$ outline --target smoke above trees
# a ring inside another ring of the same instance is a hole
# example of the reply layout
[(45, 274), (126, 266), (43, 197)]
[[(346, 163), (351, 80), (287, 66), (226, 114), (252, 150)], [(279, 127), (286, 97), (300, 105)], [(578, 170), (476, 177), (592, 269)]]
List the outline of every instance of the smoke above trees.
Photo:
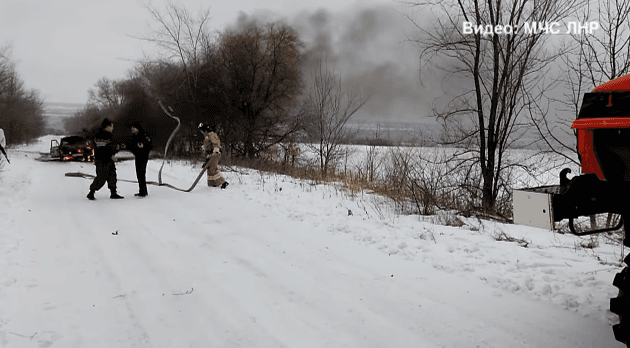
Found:
[(269, 12), (241, 13), (236, 22), (230, 29), (236, 30), (252, 25), (281, 20), (294, 28), (305, 45), (302, 63), (305, 71), (320, 58), (326, 58), (328, 63), (342, 79), (345, 85), (372, 97), (357, 114), (357, 119), (375, 122), (388, 121), (428, 123), (435, 122), (430, 117), (431, 103), (441, 92), (439, 78), (435, 76), (420, 80), (417, 46), (406, 38), (415, 31), (410, 22), (403, 14), (390, 7), (358, 8), (353, 14), (342, 14), (321, 10), (313, 12), (303, 12), (291, 18), (281, 18)]

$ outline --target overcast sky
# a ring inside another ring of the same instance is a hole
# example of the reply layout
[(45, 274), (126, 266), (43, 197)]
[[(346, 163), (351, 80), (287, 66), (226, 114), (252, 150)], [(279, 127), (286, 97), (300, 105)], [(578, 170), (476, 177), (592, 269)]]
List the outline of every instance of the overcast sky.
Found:
[[(153, 55), (155, 49), (150, 43), (130, 37), (149, 34), (149, 24), (155, 25), (141, 1), (129, 0), (0, 0), (0, 45), (10, 43), (13, 48), (12, 57), (27, 88), (38, 90), (46, 102), (66, 102), (86, 104), (88, 97), (87, 92), (102, 77), (113, 79), (124, 78), (127, 72), (144, 54)], [(428, 112), (429, 97), (418, 80), (417, 47), (405, 40), (412, 28), (403, 15), (405, 8), (394, 0), (318, 0), (314, 1), (294, 0), (271, 0), (267, 1), (247, 0), (182, 0), (174, 2), (193, 12), (210, 7), (210, 30), (222, 30), (244, 20), (263, 17), (267, 19), (281, 18), (296, 27), (308, 46), (324, 36), (339, 60), (338, 72), (369, 84), (377, 89), (376, 96), (364, 110), (373, 117), (387, 116), (403, 121), (418, 121), (418, 115)], [(164, 0), (154, 0), (151, 5), (164, 11)]]

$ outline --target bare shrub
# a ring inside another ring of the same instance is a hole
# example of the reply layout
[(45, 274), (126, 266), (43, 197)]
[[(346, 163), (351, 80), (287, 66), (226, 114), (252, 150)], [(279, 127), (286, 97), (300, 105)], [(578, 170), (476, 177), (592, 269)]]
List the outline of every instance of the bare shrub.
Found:
[(455, 211), (451, 210), (441, 210), (436, 212), (434, 215), (430, 216), (429, 221), (433, 224), (447, 226), (460, 227), (464, 226), (464, 222), (457, 216)]
[(421, 215), (432, 215), (437, 208), (454, 208), (449, 198), (449, 194), (452, 190), (452, 186), (451, 182), (452, 178), (449, 174), (449, 168), (445, 153), (442, 149), (436, 148), (432, 148), (421, 152), (421, 156), (418, 156), (411, 183), (411, 190), (412, 196)]
[(433, 229), (429, 229), (425, 227), (424, 229), (423, 227), (423, 232), (418, 235), (417, 238), (425, 240), (430, 240), (437, 244), (436, 238), (435, 237), (435, 233)]
[(308, 81), (306, 89), (306, 95), (308, 99), (309, 112), (306, 121), (306, 128), (310, 143), (306, 146), (319, 158), (319, 165), (323, 174), (327, 175), (329, 170), (336, 165), (344, 153), (342, 144), (346, 144), (356, 134), (356, 130), (352, 130), (346, 126), (349, 120), (369, 99), (370, 95), (362, 95), (350, 88), (344, 86), (340, 77), (333, 69), (328, 67), (328, 61), (327, 57), (315, 59), (315, 63), (306, 77)]
[(395, 147), (388, 152), (389, 160), (384, 169), (384, 178), (386, 185), (388, 196), (394, 200), (398, 213), (411, 213), (410, 204), (409, 186), (411, 182), (411, 176), (415, 162), (415, 153), (413, 148)]
[(531, 244), (531, 241), (529, 241), (523, 238), (516, 238), (508, 235), (505, 231), (500, 230), (492, 232), (491, 236), (497, 241), (517, 242), (519, 245), (525, 248), (530, 244)]
[(365, 161), (364, 166), (366, 178), (368, 182), (373, 182), (378, 181), (380, 176), (379, 174), (379, 170), (382, 164), (381, 155), (378, 146), (370, 146), (367, 152)]
[(586, 238), (582, 239), (579, 243), (579, 246), (582, 248), (593, 249), (599, 246), (599, 239), (597, 235), (591, 235)]

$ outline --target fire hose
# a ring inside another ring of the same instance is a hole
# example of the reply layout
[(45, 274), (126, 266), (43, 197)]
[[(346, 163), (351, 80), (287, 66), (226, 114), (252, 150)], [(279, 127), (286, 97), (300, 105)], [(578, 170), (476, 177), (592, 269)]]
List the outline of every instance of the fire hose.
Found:
[[(179, 129), (181, 124), (181, 122), (179, 118), (171, 114), (163, 105), (160, 99), (157, 97), (157, 102), (165, 113), (170, 117), (176, 120), (178, 124), (174, 131), (171, 134), (166, 144), (162, 164), (158, 173), (158, 181), (147, 181), (146, 184), (154, 185), (159, 186), (164, 186), (180, 191), (185, 192), (189, 192), (193, 190), (207, 169), (209, 159), (206, 160), (202, 167), (202, 170), (197, 177), (192, 185), (187, 189), (181, 189), (167, 183), (163, 182), (161, 176), (162, 170), (166, 160), (167, 153), (170, 143)], [(81, 177), (89, 179), (95, 178), (95, 176), (93, 175), (80, 172), (75, 172), (71, 173), (66, 173), (65, 176), (74, 177)], [(120, 179), (119, 181), (135, 183), (139, 183), (137, 181)]]

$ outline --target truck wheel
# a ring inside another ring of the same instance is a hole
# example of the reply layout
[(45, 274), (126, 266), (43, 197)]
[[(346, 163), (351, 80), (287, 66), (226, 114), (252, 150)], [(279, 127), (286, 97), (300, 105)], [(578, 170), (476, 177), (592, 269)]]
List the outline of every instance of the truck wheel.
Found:
[[(626, 346), (630, 348), (630, 297), (629, 299), (630, 291), (630, 271), (627, 265), (622, 271), (615, 276), (613, 283), (613, 285), (620, 289), (617, 297), (610, 300), (610, 311), (618, 315), (619, 317), (619, 324), (614, 325), (613, 328), (615, 339), (626, 344)], [(628, 265), (630, 265), (630, 254), (629, 253), (623, 261)]]

